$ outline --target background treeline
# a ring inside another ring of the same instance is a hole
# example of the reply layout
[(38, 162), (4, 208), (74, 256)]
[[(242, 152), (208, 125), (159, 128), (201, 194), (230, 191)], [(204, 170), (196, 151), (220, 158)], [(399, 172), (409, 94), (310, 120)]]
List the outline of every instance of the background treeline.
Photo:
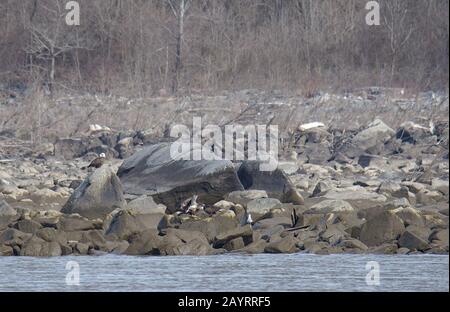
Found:
[(0, 0), (0, 84), (44, 84), (50, 89), (63, 88), (107, 93), (126, 92), (144, 95), (196, 91), (210, 91), (251, 88), (276, 89), (311, 92), (327, 87), (340, 89), (371, 85), (404, 87), (418, 90), (437, 89), (448, 89), (449, 71), (449, 0), (381, 0), (381, 26), (366, 26), (366, 0), (79, 0), (81, 11), (81, 26), (69, 26), (65, 25), (65, 0)]

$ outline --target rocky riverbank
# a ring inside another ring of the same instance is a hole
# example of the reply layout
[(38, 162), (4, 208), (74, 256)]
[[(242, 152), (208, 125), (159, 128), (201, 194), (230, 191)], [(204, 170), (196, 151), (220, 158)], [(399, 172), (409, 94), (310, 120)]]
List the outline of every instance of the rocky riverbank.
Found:
[[(75, 138), (56, 139), (53, 144), (29, 145), (15, 137), (3, 135), (0, 139), (0, 256), (41, 256), (122, 254), (135, 255), (210, 255), (229, 252), (258, 253), (287, 253), (304, 252), (320, 254), (347, 253), (373, 253), (396, 254), (427, 253), (448, 254), (448, 202), (449, 198), (448, 117), (421, 123), (405, 122), (394, 129), (378, 118), (354, 130), (328, 126), (323, 122), (303, 124), (282, 137), (280, 154), (282, 158), (275, 172), (261, 172), (256, 162), (205, 161), (178, 161), (170, 159), (168, 138), (157, 138), (142, 131), (114, 131), (108, 128), (93, 125), (86, 136)], [(107, 163), (98, 169), (83, 169), (100, 153), (107, 154)], [(196, 194), (197, 200), (188, 202)]]

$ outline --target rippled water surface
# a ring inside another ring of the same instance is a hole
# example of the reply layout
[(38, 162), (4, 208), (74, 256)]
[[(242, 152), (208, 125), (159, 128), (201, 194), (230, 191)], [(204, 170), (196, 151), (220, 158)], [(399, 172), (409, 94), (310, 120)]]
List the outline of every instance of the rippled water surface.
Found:
[[(449, 291), (449, 257), (439, 255), (410, 255), (406, 256), (364, 255), (338, 255), (322, 256), (306, 254), (280, 255), (225, 255), (205, 257), (140, 257), (118, 256), (38, 258), (16, 257), (0, 257), (0, 291), (181, 291), (226, 291), (367, 291)], [(380, 266), (380, 286), (369, 286), (366, 282), (366, 276), (369, 271), (365, 265), (370, 261), (377, 261)], [(70, 272), (66, 268), (67, 261), (76, 261), (80, 268), (80, 286), (66, 285), (66, 275)]]

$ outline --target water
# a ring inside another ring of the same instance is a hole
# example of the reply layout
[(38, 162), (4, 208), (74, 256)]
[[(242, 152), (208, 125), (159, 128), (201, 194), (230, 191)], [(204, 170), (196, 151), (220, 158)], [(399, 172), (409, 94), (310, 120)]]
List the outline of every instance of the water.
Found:
[[(406, 256), (372, 255), (337, 255), (323, 256), (307, 254), (277, 255), (240, 255), (235, 254), (205, 257), (142, 257), (120, 256), (36, 258), (20, 257), (0, 257), (0, 291), (177, 291), (181, 292), (198, 291), (222, 291), (226, 292), (247, 291), (429, 291), (436, 292), (449, 291), (449, 257), (440, 255), (410, 255)], [(80, 286), (66, 286), (66, 265), (67, 261), (76, 261), (80, 268)], [(369, 271), (366, 267), (368, 261), (377, 261), (380, 266), (380, 286), (367, 286), (366, 276)]]

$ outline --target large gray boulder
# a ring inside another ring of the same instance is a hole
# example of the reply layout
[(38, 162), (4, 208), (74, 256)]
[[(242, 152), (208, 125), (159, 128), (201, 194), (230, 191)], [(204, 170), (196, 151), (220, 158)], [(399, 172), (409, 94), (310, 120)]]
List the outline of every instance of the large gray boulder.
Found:
[(173, 159), (170, 153), (171, 143), (160, 143), (145, 148), (124, 161), (118, 171), (118, 175), (124, 187), (125, 193), (136, 195), (151, 195), (157, 203), (161, 203), (167, 206), (169, 214), (175, 212), (182, 202), (194, 194), (199, 195), (199, 202), (211, 205), (223, 199), (225, 195), (231, 192), (243, 189), (231, 161), (222, 160), (213, 161), (207, 160), (187, 160)]
[(402, 220), (394, 213), (390, 211), (386, 211), (369, 220), (362, 226), (359, 240), (370, 247), (380, 245), (384, 243), (389, 243), (393, 241), (398, 239), (403, 233), (405, 231), (405, 227)]
[(120, 181), (112, 169), (107, 166), (103, 166), (95, 171), (94, 173), (85, 179), (81, 185), (77, 188), (64, 206), (61, 211), (67, 214), (77, 213), (90, 219), (103, 218), (117, 208), (122, 208), (126, 206), (126, 202), (124, 198), (122, 186)]
[(298, 205), (304, 204), (304, 200), (301, 194), (296, 189), (290, 178), (281, 170), (277, 169), (273, 171), (261, 171), (259, 162), (254, 161), (247, 161), (242, 164), (239, 169), (238, 172), (239, 179), (246, 190), (265, 190), (269, 198), (275, 198), (284, 203), (292, 203)]
[(347, 156), (351, 158), (355, 158), (365, 154), (366, 153), (378, 155), (383, 150), (384, 146), (389, 140), (395, 136), (396, 132), (382, 121), (377, 119), (371, 123), (364, 129), (356, 134), (349, 143), (343, 146), (342, 152)]

